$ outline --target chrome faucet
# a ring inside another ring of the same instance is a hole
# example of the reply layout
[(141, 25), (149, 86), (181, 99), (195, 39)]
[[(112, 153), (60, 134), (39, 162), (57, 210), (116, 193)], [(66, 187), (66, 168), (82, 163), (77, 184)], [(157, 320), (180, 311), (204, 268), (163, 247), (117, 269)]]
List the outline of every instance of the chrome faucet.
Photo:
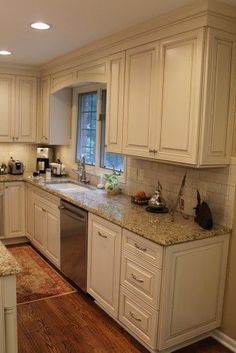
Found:
[(78, 181), (84, 183), (88, 184), (89, 182), (89, 180), (87, 178), (86, 168), (85, 157), (86, 156), (82, 155), (80, 160), (79, 160), (77, 164), (78, 166), (77, 170), (73, 169), (71, 170), (74, 172), (78, 175)]

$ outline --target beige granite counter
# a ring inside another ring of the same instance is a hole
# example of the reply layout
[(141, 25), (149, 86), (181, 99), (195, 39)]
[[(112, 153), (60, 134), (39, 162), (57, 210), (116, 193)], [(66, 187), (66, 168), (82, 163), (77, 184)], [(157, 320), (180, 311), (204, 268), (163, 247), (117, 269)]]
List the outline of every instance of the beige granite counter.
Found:
[(22, 270), (21, 269), (14, 257), (12, 255), (2, 243), (0, 240), (0, 277), (4, 276), (13, 275), (18, 273)]
[[(213, 229), (209, 231), (201, 229), (194, 221), (194, 218), (190, 216), (186, 220), (181, 214), (177, 214), (173, 223), (169, 214), (154, 214), (146, 212), (145, 207), (143, 207), (131, 204), (130, 197), (123, 195), (110, 196), (106, 194), (104, 190), (99, 190), (94, 188), (84, 192), (73, 192), (64, 194), (61, 192), (53, 191), (48, 188), (48, 183), (44, 179), (39, 180), (25, 176), (16, 180), (24, 180), (65, 200), (88, 211), (114, 223), (143, 237), (163, 246), (171, 245), (188, 241), (196, 240), (229, 233), (231, 230), (219, 225), (214, 225)], [(66, 179), (58, 179), (57, 177), (56, 182), (62, 182)]]

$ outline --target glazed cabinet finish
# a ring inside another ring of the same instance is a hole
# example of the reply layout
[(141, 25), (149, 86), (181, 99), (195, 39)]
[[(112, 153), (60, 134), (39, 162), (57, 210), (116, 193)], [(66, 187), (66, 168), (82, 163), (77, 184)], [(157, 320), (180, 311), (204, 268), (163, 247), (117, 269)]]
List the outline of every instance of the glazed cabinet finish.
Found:
[(18, 353), (17, 334), (17, 320), (16, 297), (16, 280), (15, 275), (6, 276), (0, 277), (0, 353)]
[(124, 79), (125, 57), (125, 52), (121, 52), (110, 57), (108, 61), (108, 72), (107, 95), (106, 122), (106, 151), (113, 153), (122, 153), (123, 117), (123, 110), (124, 88)]
[(92, 214), (89, 214), (88, 239), (88, 261), (87, 284), (87, 291), (95, 298), (97, 303), (114, 318), (118, 318), (119, 288), (120, 264), (121, 231), (121, 228)]
[(15, 107), (15, 77), (12, 75), (4, 74), (0, 74), (0, 117), (1, 115), (0, 124), (0, 142), (7, 142), (12, 141), (13, 136), (13, 132), (12, 130), (13, 128), (12, 123), (14, 119)]
[(5, 236), (6, 238), (10, 237), (14, 237), (21, 236), (25, 235), (25, 186), (24, 182), (5, 182), (4, 185), (4, 220)]
[(0, 129), (0, 142), (36, 142), (36, 117), (37, 85), (37, 78), (33, 77), (2, 74), (0, 76), (0, 112), (1, 116)]
[(156, 129), (158, 159), (183, 163), (197, 164), (198, 150), (198, 132), (200, 120), (201, 79), (202, 67), (203, 47), (204, 43), (203, 36), (203, 30), (191, 32), (182, 34), (160, 42), (160, 75), (159, 106), (158, 117), (160, 120), (160, 130)]
[(153, 158), (155, 157), (155, 150), (153, 146), (153, 130), (156, 123), (157, 116), (156, 105), (156, 90), (158, 77), (157, 74), (159, 47), (159, 43), (152, 43), (131, 49), (126, 52), (125, 88), (124, 109), (123, 143), (123, 153), (125, 154)]
[(63, 145), (69, 144), (70, 137), (71, 117), (72, 95), (72, 88), (65, 88), (51, 94), (50, 92), (51, 84), (51, 76), (46, 76), (41, 79), (40, 111), (40, 115), (38, 123), (38, 142), (46, 144)]

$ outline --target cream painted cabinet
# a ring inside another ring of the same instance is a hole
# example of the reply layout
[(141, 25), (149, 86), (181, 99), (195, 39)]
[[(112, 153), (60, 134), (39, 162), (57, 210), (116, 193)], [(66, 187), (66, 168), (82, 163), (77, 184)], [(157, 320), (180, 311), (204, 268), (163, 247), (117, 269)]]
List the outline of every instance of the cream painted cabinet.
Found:
[(58, 207), (60, 202), (58, 198), (53, 199), (49, 193), (38, 191), (37, 189), (33, 188), (31, 196), (29, 196), (29, 205), (33, 205), (33, 231), (32, 228), (32, 222), (28, 223), (28, 227), (30, 228), (32, 232), (30, 239), (35, 246), (54, 264), (58, 267), (60, 267), (60, 213)]
[(4, 185), (4, 222), (5, 236), (6, 238), (10, 237), (14, 237), (21, 236), (25, 235), (25, 186), (24, 182), (5, 182)]
[(46, 76), (41, 79), (40, 109), (40, 117), (38, 123), (38, 143), (60, 145), (64, 145), (69, 144), (70, 138), (72, 99), (72, 88), (64, 88), (54, 93), (50, 94), (51, 80), (51, 76)]
[(36, 142), (36, 116), (37, 84), (37, 78), (35, 77), (21, 76), (2, 74), (0, 76), (0, 112), (1, 116), (0, 129), (0, 142)]
[(0, 142), (8, 142), (13, 141), (13, 123), (15, 111), (15, 76), (6, 74), (0, 74), (0, 118), (1, 116), (0, 123)]
[(98, 304), (113, 317), (118, 318), (119, 288), (120, 264), (121, 233), (121, 228), (95, 215), (89, 214), (88, 241), (88, 261), (87, 284), (87, 290), (95, 299)]
[(16, 279), (15, 275), (6, 276), (0, 277), (0, 353), (18, 353), (17, 332), (17, 319), (16, 296)]
[(37, 101), (37, 78), (33, 77), (28, 77), (20, 76), (16, 78), (16, 114), (14, 128), (14, 137), (17, 142), (36, 142), (36, 123)]
[(157, 115), (156, 103), (157, 99), (157, 85), (158, 79), (157, 70), (158, 66), (159, 44), (155, 42), (128, 50), (127, 49), (126, 56), (125, 81), (124, 112), (123, 137), (123, 154), (134, 155), (142, 157), (155, 158), (156, 152), (154, 144), (155, 140), (154, 127), (157, 129), (156, 125)]
[(27, 235), (30, 239), (34, 237), (34, 201), (33, 197), (34, 195), (33, 188), (30, 184), (26, 183), (25, 185), (26, 195), (26, 205), (25, 209), (26, 213), (25, 215), (26, 223), (26, 233)]
[(124, 79), (125, 57), (125, 52), (120, 52), (122, 53), (115, 54), (110, 57), (108, 61), (108, 73), (107, 96), (106, 121), (106, 151), (109, 152), (122, 153), (123, 117), (124, 103), (123, 105), (124, 93)]
[(203, 53), (204, 45), (203, 30), (199, 30), (178, 35), (160, 42), (160, 71), (159, 94), (159, 109), (157, 117), (160, 121), (156, 129), (156, 148), (158, 151), (156, 156), (158, 159), (182, 163), (197, 164), (198, 160), (198, 141), (200, 122), (201, 84), (201, 79), (203, 63)]

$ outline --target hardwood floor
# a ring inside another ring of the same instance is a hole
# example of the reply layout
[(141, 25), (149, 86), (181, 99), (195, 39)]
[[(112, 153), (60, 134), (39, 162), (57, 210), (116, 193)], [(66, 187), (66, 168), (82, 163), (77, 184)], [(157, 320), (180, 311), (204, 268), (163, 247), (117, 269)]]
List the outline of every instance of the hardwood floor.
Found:
[[(19, 353), (119, 353), (147, 353), (148, 351), (143, 347), (127, 333), (95, 304), (90, 297), (84, 295), (79, 293), (73, 293), (36, 302), (20, 305), (18, 307), (18, 327)], [(179, 350), (178, 353), (229, 353), (230, 351), (222, 346), (214, 340), (210, 338), (186, 348)]]

